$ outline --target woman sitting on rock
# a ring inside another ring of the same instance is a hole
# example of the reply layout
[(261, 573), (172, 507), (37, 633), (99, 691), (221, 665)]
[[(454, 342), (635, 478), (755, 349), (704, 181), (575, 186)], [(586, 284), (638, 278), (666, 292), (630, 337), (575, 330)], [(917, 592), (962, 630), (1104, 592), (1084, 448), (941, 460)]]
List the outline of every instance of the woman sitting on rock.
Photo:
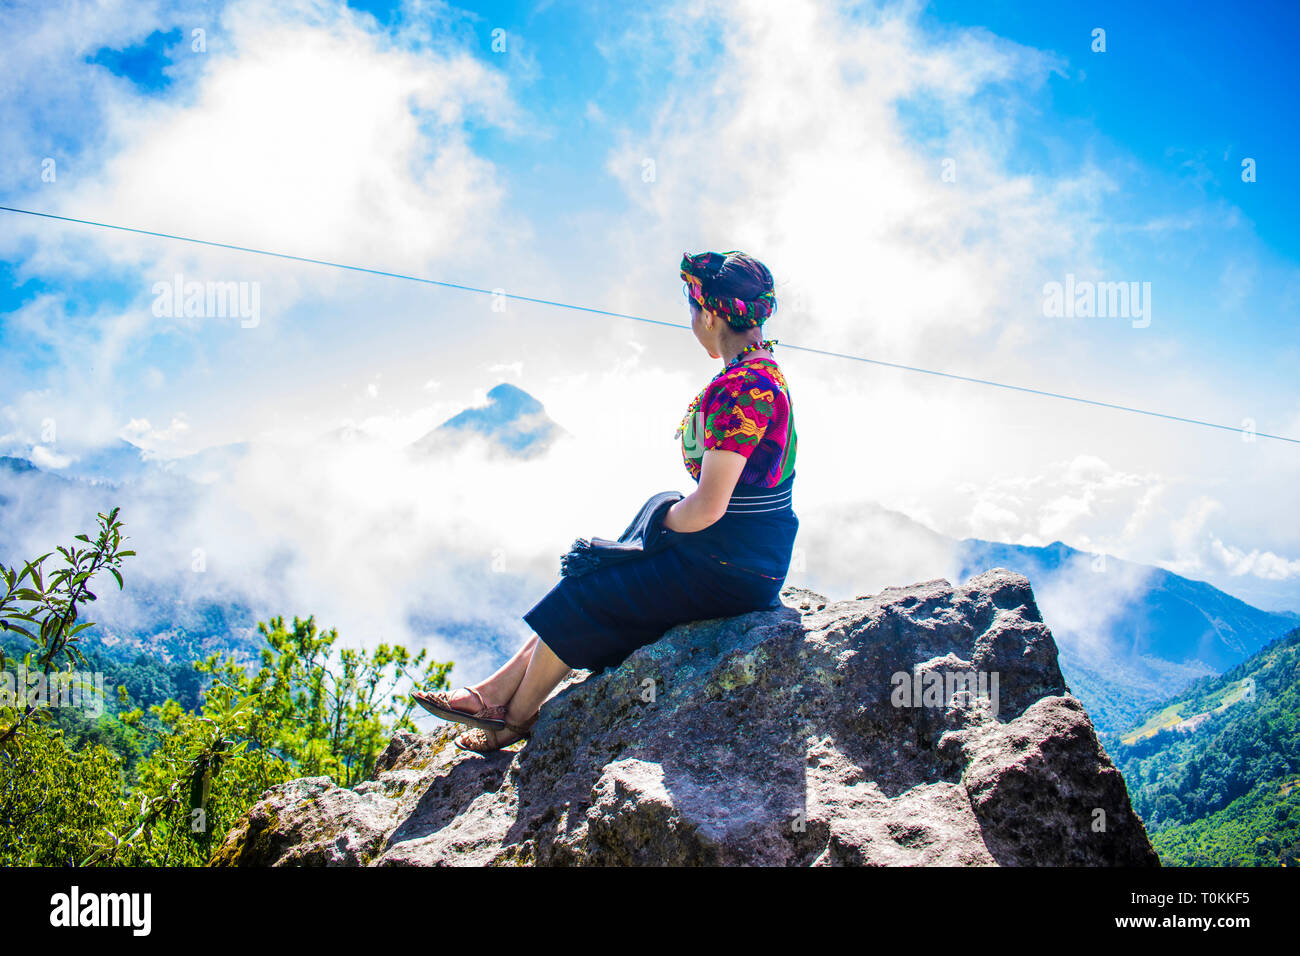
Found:
[(437, 716), (478, 728), (456, 738), (457, 747), (479, 753), (495, 751), (529, 735), (542, 704), (571, 669), (599, 670), (618, 665), (636, 649), (659, 639), (671, 627), (686, 622), (780, 607), (779, 594), (789, 569), (798, 522), (791, 503), (797, 441), (787, 383), (770, 350), (776, 341), (762, 339), (762, 325), (776, 308), (773, 278), (766, 266), (742, 252), (684, 255), (680, 267), (695, 336), (711, 358), (724, 360), (724, 366), (691, 402), (678, 430), (683, 463), (699, 487), (670, 507), (663, 518), (671, 546), (577, 576), (565, 577), (523, 617), (535, 633), (503, 667), (481, 683), (452, 692), (417, 692), (415, 700)]

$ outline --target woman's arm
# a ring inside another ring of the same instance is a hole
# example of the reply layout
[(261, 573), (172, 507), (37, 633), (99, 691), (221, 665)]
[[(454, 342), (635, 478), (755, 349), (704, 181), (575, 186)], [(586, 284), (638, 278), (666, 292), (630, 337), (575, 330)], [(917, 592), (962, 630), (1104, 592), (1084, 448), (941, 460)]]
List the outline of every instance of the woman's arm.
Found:
[(699, 531), (710, 526), (722, 517), (730, 501), (731, 495), (747, 461), (746, 457), (738, 452), (714, 448), (705, 451), (702, 459), (700, 480), (695, 491), (674, 504), (666, 513), (663, 523), (669, 530), (684, 533)]

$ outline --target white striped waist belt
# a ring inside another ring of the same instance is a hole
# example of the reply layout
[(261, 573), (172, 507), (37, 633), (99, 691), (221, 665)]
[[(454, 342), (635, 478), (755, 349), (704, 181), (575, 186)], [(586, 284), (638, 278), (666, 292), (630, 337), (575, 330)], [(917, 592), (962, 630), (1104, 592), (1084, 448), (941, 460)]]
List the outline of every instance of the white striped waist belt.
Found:
[(792, 482), (788, 482), (784, 485), (771, 488), (738, 485), (734, 491), (726, 509), (726, 514), (750, 514), (792, 511)]

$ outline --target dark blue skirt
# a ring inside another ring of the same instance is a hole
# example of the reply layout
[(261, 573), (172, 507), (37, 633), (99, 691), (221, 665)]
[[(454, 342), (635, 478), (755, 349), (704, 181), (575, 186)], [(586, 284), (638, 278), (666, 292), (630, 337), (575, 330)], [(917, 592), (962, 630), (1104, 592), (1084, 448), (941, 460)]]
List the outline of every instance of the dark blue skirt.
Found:
[(597, 671), (620, 664), (636, 649), (659, 639), (669, 629), (684, 622), (737, 615), (781, 606), (779, 595), (789, 568), (798, 521), (790, 502), (794, 474), (776, 488), (737, 484), (725, 515), (708, 528), (692, 533), (671, 532), (672, 545), (642, 558), (632, 559), (579, 576), (563, 578), (522, 618), (568, 667)]

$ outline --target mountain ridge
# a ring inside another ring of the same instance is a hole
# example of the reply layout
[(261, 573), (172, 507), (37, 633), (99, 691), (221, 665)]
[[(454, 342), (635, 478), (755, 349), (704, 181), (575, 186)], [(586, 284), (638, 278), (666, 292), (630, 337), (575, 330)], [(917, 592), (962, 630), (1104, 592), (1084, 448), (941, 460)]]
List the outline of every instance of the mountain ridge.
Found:
[(542, 403), (522, 389), (510, 383), (502, 382), (490, 389), (484, 404), (467, 408), (441, 423), (409, 446), (413, 454), (424, 456), (442, 453), (457, 446), (456, 439), (466, 435), (475, 435), (485, 438), (493, 445), (510, 455), (527, 459), (544, 454), (560, 437), (569, 433), (548, 416)]
[(1102, 741), (1127, 780), (1135, 808), (1151, 829), (1154, 844), (1168, 863), (1180, 865), (1294, 865), (1300, 862), (1300, 683), (1300, 628), (1295, 628), (1227, 672), (1202, 679), (1148, 711), (1128, 733), (1102, 733)]

